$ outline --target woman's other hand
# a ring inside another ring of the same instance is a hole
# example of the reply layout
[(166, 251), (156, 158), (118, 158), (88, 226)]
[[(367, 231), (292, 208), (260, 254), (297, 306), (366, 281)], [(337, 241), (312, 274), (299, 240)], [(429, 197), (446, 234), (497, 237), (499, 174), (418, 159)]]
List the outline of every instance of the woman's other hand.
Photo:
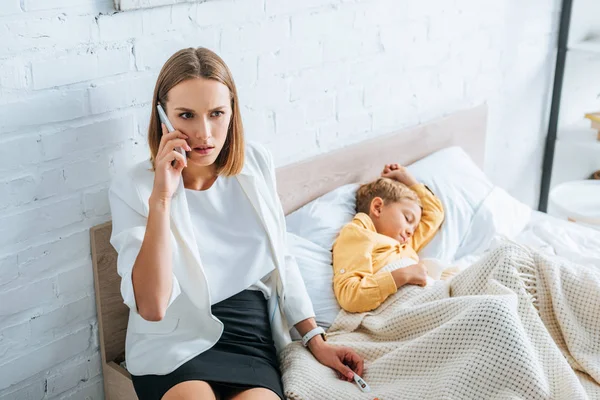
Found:
[(324, 341), (320, 336), (317, 336), (308, 343), (308, 347), (312, 354), (320, 363), (333, 369), (337, 373), (339, 378), (349, 382), (353, 381), (354, 372), (360, 376), (363, 374), (364, 364), (364, 360), (355, 352), (351, 349), (346, 347), (331, 345)]

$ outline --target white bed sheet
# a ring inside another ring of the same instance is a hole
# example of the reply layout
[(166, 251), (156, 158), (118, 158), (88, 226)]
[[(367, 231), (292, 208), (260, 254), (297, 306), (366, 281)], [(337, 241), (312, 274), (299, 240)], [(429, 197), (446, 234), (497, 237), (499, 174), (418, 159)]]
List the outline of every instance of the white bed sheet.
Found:
[[(590, 265), (600, 269), (600, 231), (539, 212), (534, 211), (529, 222), (521, 232), (513, 239), (518, 243), (538, 249), (548, 254), (562, 257), (579, 264)], [(472, 254), (455, 261), (459, 267), (465, 268), (478, 260), (482, 254)]]
[(517, 242), (542, 250), (550, 254), (561, 256), (579, 264), (592, 265), (600, 268), (600, 231), (571, 222), (554, 217), (547, 214), (535, 211), (530, 222), (526, 227), (517, 237)]

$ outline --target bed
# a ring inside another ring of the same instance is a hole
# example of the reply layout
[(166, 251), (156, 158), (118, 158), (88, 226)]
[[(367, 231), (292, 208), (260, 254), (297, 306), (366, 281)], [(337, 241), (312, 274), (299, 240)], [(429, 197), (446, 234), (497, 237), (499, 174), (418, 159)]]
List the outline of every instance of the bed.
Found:
[[(494, 239), (500, 235), (537, 248), (544, 252), (578, 259), (583, 263), (600, 268), (600, 233), (535, 212), (492, 184), (481, 171), (484, 160), (487, 107), (481, 106), (457, 112), (435, 121), (373, 139), (304, 161), (279, 168), (277, 172), (278, 190), (286, 216), (289, 234), (288, 245), (296, 258), (317, 312), (317, 323), (329, 329), (340, 311), (327, 288), (331, 281), (330, 250), (337, 231), (353, 214), (353, 192), (359, 182), (365, 182), (378, 176), (384, 162), (396, 162), (411, 166), (413, 173), (441, 196), (447, 208), (447, 220), (444, 228), (428, 246), (422, 257), (441, 259), (464, 268), (484, 257)], [(116, 272), (116, 254), (109, 243), (111, 222), (91, 228), (91, 238), (106, 399), (136, 399), (129, 374), (122, 366), (128, 310), (120, 298), (119, 287), (120, 280)], [(597, 383), (582, 376), (582, 383), (590, 393), (596, 393)], [(288, 395), (294, 399), (307, 399), (319, 397), (307, 397), (292, 391)], [(344, 398), (369, 398), (356, 391), (356, 395)], [(559, 241), (552, 232), (561, 232)], [(444, 168), (450, 162), (454, 168)], [(457, 183), (467, 181), (469, 185)]]

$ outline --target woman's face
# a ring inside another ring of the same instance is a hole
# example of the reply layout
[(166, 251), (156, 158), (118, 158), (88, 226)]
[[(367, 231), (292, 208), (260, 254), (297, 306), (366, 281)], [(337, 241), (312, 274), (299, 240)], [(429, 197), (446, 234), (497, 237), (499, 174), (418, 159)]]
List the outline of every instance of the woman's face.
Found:
[(211, 165), (215, 162), (225, 143), (232, 114), (230, 95), (229, 89), (223, 84), (215, 80), (202, 78), (196, 78), (183, 81), (172, 88), (167, 95), (166, 112), (174, 128), (188, 136), (187, 142), (192, 150), (187, 152), (188, 167), (206, 167)]

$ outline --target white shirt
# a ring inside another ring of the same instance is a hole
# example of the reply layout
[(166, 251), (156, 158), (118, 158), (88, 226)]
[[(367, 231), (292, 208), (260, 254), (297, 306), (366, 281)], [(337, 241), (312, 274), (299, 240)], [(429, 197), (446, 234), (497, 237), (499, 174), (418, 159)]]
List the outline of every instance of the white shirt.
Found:
[(228, 298), (246, 289), (260, 290), (268, 300), (271, 295), (269, 280), (275, 267), (266, 231), (256, 211), (236, 179), (231, 177), (219, 177), (208, 190), (201, 191), (185, 189), (194, 233), (199, 250), (202, 255), (212, 305)]

